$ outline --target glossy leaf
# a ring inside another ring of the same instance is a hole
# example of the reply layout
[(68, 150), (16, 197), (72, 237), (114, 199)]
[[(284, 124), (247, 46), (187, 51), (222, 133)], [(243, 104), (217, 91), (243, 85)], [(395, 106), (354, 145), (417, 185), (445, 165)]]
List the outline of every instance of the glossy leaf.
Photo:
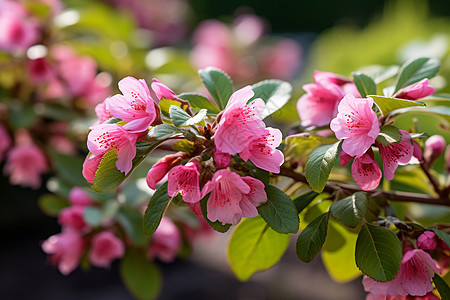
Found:
[(212, 228), (217, 231), (223, 233), (227, 232), (230, 229), (231, 225), (232, 224), (223, 224), (219, 221), (215, 221), (213, 222), (208, 219), (207, 214), (207, 202), (209, 198), (210, 194), (207, 194), (200, 202), (202, 213), (203, 216), (206, 221), (211, 227)]
[(296, 208), (290, 197), (276, 187), (268, 184), (265, 188), (267, 196), (267, 201), (256, 208), (261, 216), (273, 230), (282, 233), (296, 233), (299, 228), (299, 219)]
[(396, 275), (400, 267), (402, 258), (403, 256), (401, 243), (398, 238), (393, 232), (386, 228), (369, 224), (363, 224), (356, 243), (356, 250), (355, 255), (356, 263), (360, 270), (366, 275), (378, 281), (384, 282), (392, 280)]
[(450, 235), (447, 233), (437, 229), (433, 228), (431, 230), (444, 242), (446, 243), (449, 248), (450, 246)]
[(425, 78), (431, 79), (436, 75), (440, 67), (440, 63), (438, 59), (432, 58), (424, 58), (419, 58), (413, 59), (405, 63), (400, 69), (395, 88), (395, 92), (400, 89), (415, 83)]
[(450, 299), (450, 288), (447, 284), (439, 275), (435, 273), (434, 278), (433, 276), (433, 281), (441, 297), (441, 299), (447, 300)]
[(319, 194), (313, 191), (311, 191), (299, 196), (293, 200), (294, 204), (296, 207), (298, 213), (301, 213)]
[(392, 112), (396, 110), (401, 109), (412, 107), (425, 107), (426, 105), (422, 102), (410, 100), (401, 99), (385, 97), (381, 96), (373, 95), (369, 95), (374, 101), (377, 106), (380, 110), (383, 115), (385, 116)]
[(203, 109), (207, 109), (208, 113), (213, 114), (217, 114), (220, 112), (216, 105), (210, 100), (202, 95), (190, 93), (184, 93), (177, 96), (181, 99), (188, 101), (193, 109), (197, 109), (198, 110)]
[(245, 281), (249, 279), (255, 272), (268, 269), (278, 262), (286, 250), (288, 246), (290, 238), (288, 234), (281, 234), (272, 230), (259, 216), (254, 218), (247, 218), (240, 222), (234, 231), (230, 240), (227, 254), (229, 263), (233, 271), (240, 280)]
[(333, 143), (335, 144), (322, 145), (316, 148), (312, 151), (308, 157), (305, 168), (305, 172), (306, 178), (310, 186), (315, 192), (320, 193), (322, 192), (327, 182), (330, 173), (335, 163), (337, 156), (340, 142)]
[(214, 67), (210, 67), (203, 69), (199, 70), (199, 74), (204, 84), (208, 91), (219, 107), (220, 110), (223, 110), (226, 106), (229, 99), (232, 94), (232, 84), (231, 80), (228, 75), (219, 69)]
[(169, 111), (170, 117), (175, 126), (184, 126), (185, 124), (191, 117), (186, 111), (179, 107), (174, 105), (171, 105), (169, 109)]
[(168, 194), (168, 182), (166, 182), (158, 188), (153, 195), (150, 200), (144, 215), (143, 226), (144, 233), (147, 235), (150, 235), (154, 233), (158, 227), (171, 198)]
[(327, 234), (328, 223), (329, 217), (329, 213), (324, 213), (312, 221), (300, 234), (297, 240), (296, 247), (296, 251), (298, 258), (304, 262), (309, 262), (313, 260), (315, 256), (319, 253), (325, 241)]
[(281, 108), (287, 103), (291, 96), (292, 91), (292, 87), (290, 83), (284, 81), (271, 79), (273, 80), (265, 80), (252, 85), (252, 89), (255, 94), (251, 101), (257, 98), (261, 98), (266, 104), (265, 110), (262, 115), (262, 119), (270, 115)]
[(283, 151), (285, 155), (287, 162), (290, 158), (301, 157), (306, 157), (317, 147), (324, 144), (330, 144), (336, 142), (335, 138), (324, 137), (312, 134), (306, 133), (298, 134), (287, 136), (285, 140), (285, 148)]
[(368, 200), (366, 193), (362, 192), (357, 192), (352, 195), (345, 198), (337, 201), (330, 206), (330, 211), (333, 217), (340, 221), (345, 225), (351, 228), (357, 227), (364, 216), (367, 210)]
[(175, 106), (180, 108), (180, 109), (184, 110), (188, 109), (188, 108), (187, 104), (185, 104), (178, 100), (169, 99), (165, 98), (161, 98), (158, 105), (162, 114), (167, 117), (170, 117), (170, 110), (171, 106)]
[(353, 73), (353, 80), (361, 96), (364, 98), (368, 95), (376, 95), (377, 93), (377, 89), (376, 84), (372, 78), (362, 73)]
[(172, 125), (168, 124), (161, 124), (154, 127), (150, 130), (149, 135), (155, 139), (161, 141), (171, 137), (179, 133), (181, 133), (180, 129)]
[(155, 299), (160, 292), (162, 283), (161, 275), (158, 269), (153, 262), (149, 261), (145, 253), (140, 253), (137, 249), (128, 248), (124, 257), (120, 265), (120, 275), (125, 285), (133, 296), (140, 300), (146, 300)]

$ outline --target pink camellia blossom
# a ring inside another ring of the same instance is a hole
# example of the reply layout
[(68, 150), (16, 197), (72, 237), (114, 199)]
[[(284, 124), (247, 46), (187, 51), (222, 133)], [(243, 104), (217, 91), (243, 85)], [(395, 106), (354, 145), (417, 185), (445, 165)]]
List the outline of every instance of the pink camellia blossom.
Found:
[(265, 125), (261, 118), (261, 116), (265, 108), (265, 104), (262, 99), (259, 98), (254, 100), (247, 105), (247, 102), (255, 95), (250, 85), (243, 88), (233, 93), (228, 102), (226, 107), (223, 112), (218, 127), (214, 136), (214, 140), (218, 151), (232, 155), (239, 153), (246, 149), (253, 140), (261, 136), (265, 133)]
[(43, 242), (42, 247), (43, 251), (50, 255), (50, 260), (53, 264), (58, 266), (58, 268), (62, 274), (67, 275), (73, 271), (77, 267), (79, 263), (85, 247), (85, 243), (83, 239), (77, 231), (68, 229), (61, 233), (50, 237), (45, 241)]
[(6, 163), (4, 167), (4, 171), (5, 175), (10, 175), (10, 182), (13, 184), (36, 189), (41, 185), (41, 175), (47, 172), (49, 167), (45, 156), (41, 149), (33, 144), (23, 145), (13, 147), (8, 153)]
[(364, 154), (360, 157), (355, 157), (354, 161), (351, 168), (353, 177), (356, 183), (360, 186), (363, 191), (369, 191), (375, 189), (379, 184), (382, 177), (382, 173), (378, 164), (374, 159), (373, 152), (370, 150)]
[(197, 202), (201, 200), (201, 193), (199, 185), (199, 181), (201, 166), (197, 161), (191, 160), (186, 164), (177, 166), (170, 170), (168, 177), (168, 195), (172, 197), (176, 196), (180, 192), (183, 200), (188, 203), (193, 203)]
[(85, 160), (83, 163), (83, 167), (82, 172), (83, 176), (89, 183), (93, 183), (94, 182), (95, 174), (101, 161), (102, 157), (102, 155), (93, 155), (91, 154), (86, 156)]
[(428, 165), (431, 165), (442, 153), (445, 149), (446, 145), (446, 140), (440, 135), (433, 135), (427, 139), (425, 143), (424, 158)]
[(147, 185), (152, 189), (156, 189), (156, 184), (162, 180), (171, 169), (173, 167), (182, 159), (186, 157), (186, 154), (183, 152), (179, 152), (171, 155), (167, 155), (162, 159), (153, 165), (149, 171), (146, 178)]
[(358, 99), (349, 94), (343, 98), (339, 104), (337, 117), (332, 120), (330, 126), (338, 139), (344, 139), (342, 146), (343, 151), (352, 156), (361, 156), (372, 146), (380, 131), (380, 129), (376, 113), (372, 110), (373, 100), (372, 98), (362, 99)]
[(91, 264), (95, 266), (100, 267), (108, 268), (113, 260), (119, 258), (123, 257), (125, 251), (125, 247), (122, 241), (111, 232), (109, 231), (104, 231), (94, 236), (91, 242), (91, 248), (89, 254), (89, 260)]
[(417, 247), (424, 250), (431, 251), (435, 250), (437, 246), (438, 242), (438, 239), (435, 233), (431, 231), (425, 231), (418, 237), (417, 242)]
[(237, 224), (241, 217), (253, 217), (257, 215), (256, 206), (267, 200), (267, 196), (264, 190), (264, 184), (260, 181), (251, 177), (241, 177), (236, 173), (232, 172), (227, 169), (223, 169), (216, 172), (211, 180), (206, 183), (202, 191), (202, 198), (211, 192), (207, 205), (207, 216), (209, 220), (213, 222), (217, 220), (224, 224), (228, 223), (233, 224)]
[(181, 247), (182, 241), (181, 233), (176, 225), (167, 217), (163, 217), (159, 226), (153, 234), (152, 239), (150, 244), (149, 253), (150, 257), (155, 257), (166, 263), (172, 262), (176, 257)]
[(176, 95), (172, 90), (155, 78), (153, 78), (153, 82), (151, 85), (152, 90), (154, 91), (157, 97), (158, 98), (154, 100), (158, 104), (162, 97), (163, 98), (173, 100), (177, 99)]
[(75, 206), (83, 206), (83, 207), (91, 205), (93, 203), (90, 196), (89, 195), (83, 188), (79, 187), (75, 187), (70, 190), (69, 194), (68, 199), (71, 204)]
[(156, 117), (155, 105), (147, 85), (144, 79), (136, 79), (132, 77), (127, 77), (119, 81), (119, 88), (123, 94), (122, 96), (118, 94), (111, 97), (107, 102), (109, 111), (113, 117), (122, 119), (123, 121), (128, 122), (123, 127), (129, 131), (138, 133), (147, 130)]
[(83, 215), (85, 208), (84, 206), (70, 206), (72, 207), (68, 207), (61, 210), (58, 217), (58, 222), (61, 226), (68, 227), (69, 227), (77, 231), (83, 231), (90, 228), (90, 227), (84, 220)]
[(7, 131), (3, 125), (1, 123), (0, 125), (0, 163), (3, 159), (4, 153), (11, 147), (12, 143), (11, 139)]
[(90, 152), (96, 156), (102, 156), (112, 148), (116, 149), (117, 157), (116, 165), (118, 170), (126, 174), (128, 174), (132, 167), (132, 160), (136, 154), (136, 148), (135, 144), (138, 137), (138, 134), (131, 133), (121, 126), (116, 124), (102, 124), (94, 126), (88, 136), (87, 145)]
[(391, 180), (394, 178), (394, 174), (399, 164), (405, 164), (409, 163), (413, 155), (414, 149), (409, 133), (404, 130), (400, 130), (402, 137), (400, 143), (391, 143), (386, 146), (384, 146), (376, 141), (376, 144), (379, 149), (382, 158), (383, 164), (384, 175), (387, 180)]
[(280, 167), (284, 161), (284, 156), (282, 152), (276, 149), (280, 144), (282, 140), (282, 134), (280, 130), (275, 128), (267, 127), (263, 135), (252, 140), (248, 147), (242, 152), (238, 155), (245, 161), (251, 160), (256, 166), (267, 171), (275, 173), (280, 173)]
[(364, 290), (370, 293), (365, 300), (371, 299), (375, 300), (382, 299), (398, 299), (396, 298), (388, 298), (394, 296), (424, 296), (434, 288), (431, 283), (431, 279), (434, 275), (434, 273), (440, 271), (437, 263), (433, 260), (429, 254), (420, 249), (412, 249), (405, 252), (403, 257), (401, 266), (399, 271), (394, 279), (388, 282), (378, 282), (366, 276), (363, 279)]
[(393, 97), (396, 98), (411, 100), (415, 100), (423, 98), (433, 94), (436, 92), (435, 88), (430, 85), (429, 84), (429, 80), (426, 78), (418, 82), (401, 89), (395, 93)]

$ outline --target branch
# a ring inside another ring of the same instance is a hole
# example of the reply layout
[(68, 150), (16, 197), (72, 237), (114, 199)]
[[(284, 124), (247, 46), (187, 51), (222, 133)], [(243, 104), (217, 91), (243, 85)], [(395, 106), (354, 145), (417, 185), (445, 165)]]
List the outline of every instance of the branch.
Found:
[[(436, 198), (428, 195), (422, 194), (405, 192), (395, 191), (385, 191), (381, 189), (376, 189), (371, 191), (364, 191), (371, 196), (375, 196), (382, 195), (391, 201), (420, 203), (437, 205), (441, 205), (450, 207), (450, 202), (448, 198)], [(325, 192), (332, 193), (339, 190), (344, 192), (348, 194), (352, 194), (356, 192), (363, 191), (354, 185), (332, 182), (328, 182), (324, 189)], [(307, 183), (305, 175), (301, 173), (297, 173), (290, 169), (283, 166), (280, 171), (279, 175), (283, 176), (288, 177), (297, 181)]]

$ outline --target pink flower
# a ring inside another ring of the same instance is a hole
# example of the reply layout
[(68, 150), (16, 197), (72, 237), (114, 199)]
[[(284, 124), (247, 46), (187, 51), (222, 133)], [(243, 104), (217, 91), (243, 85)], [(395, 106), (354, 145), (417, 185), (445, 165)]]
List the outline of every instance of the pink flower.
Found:
[(10, 137), (7, 131), (3, 125), (1, 123), (0, 126), (0, 163), (3, 159), (3, 156), (6, 151), (11, 147), (12, 142)]
[(257, 215), (256, 206), (268, 199), (264, 190), (264, 184), (260, 181), (251, 177), (241, 177), (236, 173), (232, 172), (227, 169), (221, 169), (215, 173), (211, 181), (207, 182), (203, 188), (202, 193), (202, 198), (211, 192), (207, 205), (207, 216), (210, 221), (214, 221), (218, 220), (224, 224), (228, 223), (237, 224), (241, 217), (253, 217)]
[(426, 78), (418, 82), (397, 91), (393, 97), (398, 98), (410, 100), (415, 100), (423, 98), (433, 94), (436, 92), (435, 88), (430, 85), (429, 84), (429, 80)]
[(429, 251), (434, 251), (432, 250), (436, 249), (438, 243), (438, 239), (435, 233), (431, 231), (425, 231), (418, 237), (417, 242), (417, 247), (421, 249)]
[(182, 241), (181, 233), (176, 225), (167, 217), (163, 217), (159, 226), (153, 234), (149, 250), (150, 257), (156, 257), (162, 261), (168, 263), (173, 261), (176, 257), (181, 247)]
[(28, 72), (33, 83), (37, 85), (45, 83), (47, 83), (51, 78), (54, 75), (53, 72), (51, 64), (46, 60), (47, 59), (43, 57), (41, 58), (33, 59), (28, 61)]
[[(340, 86), (344, 86), (344, 85), (353, 83), (353, 81), (341, 75), (336, 74), (329, 72), (324, 72), (316, 70), (315, 69), (313, 76), (313, 78), (314, 82), (323, 84), (324, 83), (329, 83), (334, 84)], [(357, 97), (356, 95), (353, 96)]]
[(384, 146), (377, 142), (376, 144), (379, 149), (383, 162), (384, 177), (388, 180), (393, 180), (395, 171), (400, 163), (405, 164), (409, 163), (412, 157), (414, 149), (411, 140), (409, 133), (404, 130), (400, 130), (402, 137), (400, 143), (391, 143), (386, 146)]
[(96, 115), (98, 120), (96, 120), (98, 121), (89, 128), (91, 129), (95, 126), (103, 123), (111, 118), (110, 111), (109, 113), (107, 102), (109, 98), (104, 101), (96, 105), (95, 110)]
[(95, 174), (101, 161), (102, 157), (102, 155), (94, 155), (90, 154), (92, 155), (87, 155), (83, 164), (83, 168), (82, 171), (83, 176), (89, 183), (93, 183), (95, 178)]
[(81, 257), (85, 248), (85, 244), (83, 239), (76, 230), (65, 230), (61, 233), (50, 237), (45, 241), (43, 242), (42, 247), (43, 251), (50, 255), (50, 259), (53, 264), (58, 266), (58, 268), (62, 274), (67, 275), (75, 269), (78, 265)]
[(75, 206), (88, 206), (92, 204), (92, 201), (90, 196), (89, 195), (83, 188), (79, 187), (75, 187), (70, 190), (69, 194), (68, 199), (71, 204)]
[(338, 139), (344, 139), (342, 146), (343, 151), (352, 156), (362, 156), (372, 145), (380, 132), (380, 128), (376, 114), (372, 109), (373, 102), (373, 98), (361, 99), (357, 99), (352, 95), (348, 94), (343, 98), (339, 104), (337, 117), (332, 120), (330, 126)]
[(175, 167), (169, 172), (168, 177), (168, 194), (171, 198), (175, 196), (180, 192), (184, 201), (188, 203), (193, 203), (197, 202), (201, 200), (201, 194), (199, 185), (199, 181), (201, 165), (196, 161), (192, 160), (185, 165), (180, 165)]
[(260, 56), (260, 62), (262, 71), (270, 76), (270, 78), (275, 78), (283, 80), (290, 80), (299, 68), (301, 64), (302, 50), (297, 42), (289, 39), (282, 39), (276, 44), (266, 47)]
[(72, 207), (68, 207), (61, 210), (58, 217), (58, 223), (62, 226), (70, 227), (71, 228), (77, 231), (82, 231), (91, 227), (84, 221), (83, 215), (85, 208), (84, 206), (70, 206)]
[(255, 99), (249, 105), (245, 104), (253, 97), (254, 93), (251, 88), (251, 86), (247, 86), (232, 94), (225, 109), (224, 110), (214, 137), (215, 144), (218, 151), (232, 155), (239, 153), (247, 148), (253, 139), (257, 138), (264, 134), (265, 130), (265, 123), (260, 119), (266, 105), (265, 104), (262, 99)]
[(49, 170), (45, 155), (40, 148), (32, 144), (28, 144), (30, 145), (16, 146), (9, 151), (4, 169), (5, 175), (10, 175), (10, 182), (13, 184), (17, 184), (26, 187), (37, 189), (41, 184), (41, 175)]
[(147, 175), (146, 181), (148, 186), (152, 189), (156, 189), (156, 184), (162, 180), (170, 170), (174, 166), (182, 159), (187, 156), (184, 152), (179, 152), (172, 155), (167, 155), (162, 159), (153, 165), (149, 171)]
[(375, 189), (379, 184), (382, 177), (382, 173), (379, 166), (377, 162), (373, 160), (373, 152), (370, 150), (364, 154), (360, 157), (355, 158), (351, 168), (353, 177), (356, 183), (360, 186), (363, 191), (369, 191)]
[(136, 154), (136, 147), (135, 145), (138, 135), (129, 132), (122, 126), (115, 124), (101, 124), (95, 126), (89, 134), (87, 144), (89, 151), (96, 156), (102, 156), (112, 148), (114, 148), (117, 152), (117, 157), (116, 166), (118, 170), (126, 174), (132, 169), (132, 160)]
[(151, 96), (147, 85), (144, 79), (140, 79), (138, 80), (132, 77), (126, 77), (119, 82), (119, 88), (124, 95), (113, 95), (107, 102), (109, 111), (113, 117), (122, 119), (124, 121), (128, 123), (124, 125), (124, 128), (131, 132), (142, 132), (148, 129), (155, 119), (156, 117), (155, 104)]
[(274, 128), (268, 127), (265, 131), (263, 135), (252, 140), (248, 147), (238, 155), (245, 161), (248, 161), (249, 159), (258, 167), (265, 170), (276, 173), (280, 173), (280, 167), (284, 161), (284, 156), (282, 152), (276, 149), (280, 144), (282, 140), (282, 134), (280, 130)]
[(217, 165), (218, 167), (223, 168), (228, 167), (229, 164), (231, 160), (231, 156), (227, 153), (223, 153), (214, 149), (213, 156), (214, 161)]
[(108, 268), (113, 260), (119, 258), (123, 257), (125, 252), (125, 248), (123, 242), (118, 238), (110, 231), (104, 231), (94, 236), (91, 242), (91, 248), (89, 254), (89, 260), (93, 266)]
[(172, 90), (155, 78), (153, 78), (153, 82), (151, 85), (152, 90), (154, 91), (156, 95), (158, 100), (154, 102), (159, 103), (162, 97), (163, 98), (174, 100), (177, 99), (176, 95)]
[(440, 135), (433, 135), (426, 140), (425, 145), (424, 158), (428, 165), (431, 165), (442, 153), (445, 149), (446, 145), (446, 140)]

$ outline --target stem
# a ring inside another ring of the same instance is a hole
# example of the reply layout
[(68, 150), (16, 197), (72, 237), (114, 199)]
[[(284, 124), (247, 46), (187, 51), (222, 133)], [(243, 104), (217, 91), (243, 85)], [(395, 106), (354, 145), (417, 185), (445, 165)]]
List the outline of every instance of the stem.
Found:
[[(380, 189), (376, 189), (371, 191), (363, 191), (370, 195), (368, 196), (377, 195), (382, 195), (388, 199), (388, 200), (400, 202), (411, 202), (429, 204), (437, 205), (441, 205), (450, 207), (450, 202), (448, 198), (436, 198), (428, 195), (415, 193), (395, 191), (385, 191)], [(357, 187), (353, 185), (333, 182), (328, 182), (324, 189), (325, 192), (332, 193), (336, 191), (341, 191), (347, 194), (352, 194), (362, 190)], [(280, 175), (291, 178), (297, 181), (307, 183), (305, 175), (301, 173), (296, 173), (291, 169), (284, 167), (282, 167), (279, 174)]]
[(420, 166), (423, 171), (432, 185), (435, 191), (438, 195), (441, 195), (441, 190), (438, 184), (435, 179), (430, 173), (427, 165), (426, 167), (424, 163), (421, 163)]

